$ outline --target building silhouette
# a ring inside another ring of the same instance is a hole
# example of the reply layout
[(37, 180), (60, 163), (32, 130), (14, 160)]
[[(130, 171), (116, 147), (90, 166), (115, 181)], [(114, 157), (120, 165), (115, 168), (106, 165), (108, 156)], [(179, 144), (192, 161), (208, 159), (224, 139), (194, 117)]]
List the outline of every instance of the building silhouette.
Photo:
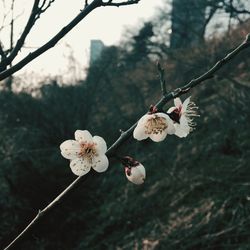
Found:
[(90, 49), (90, 64), (92, 64), (97, 60), (100, 58), (102, 52), (105, 47), (104, 43), (100, 40), (91, 40)]

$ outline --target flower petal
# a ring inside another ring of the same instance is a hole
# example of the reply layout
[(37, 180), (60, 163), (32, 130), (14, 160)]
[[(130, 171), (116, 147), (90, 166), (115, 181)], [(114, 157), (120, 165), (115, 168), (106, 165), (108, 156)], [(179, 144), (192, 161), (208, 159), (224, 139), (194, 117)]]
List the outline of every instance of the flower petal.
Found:
[(106, 155), (102, 155), (100, 156), (95, 158), (94, 160), (95, 164), (93, 165), (92, 166), (94, 170), (100, 173), (106, 171), (108, 167), (109, 163), (108, 159)]
[(145, 133), (145, 130), (144, 126), (137, 125), (133, 132), (133, 136), (135, 139), (140, 141), (148, 138), (148, 134)]
[(170, 117), (165, 113), (160, 112), (155, 114), (159, 117), (163, 117), (163, 118), (167, 119), (167, 117)]
[(79, 142), (78, 142), (74, 140), (66, 140), (68, 141), (64, 141), (60, 146), (62, 156), (67, 159), (73, 159), (77, 158), (80, 152), (80, 146)]
[[(167, 126), (166, 131), (167, 134), (173, 134), (175, 133), (175, 129), (173, 120), (169, 117), (170, 116), (164, 113), (158, 113), (156, 114), (160, 117), (162, 117), (166, 119)], [(165, 135), (164, 139), (166, 137)]]
[(171, 113), (177, 108), (175, 107), (170, 107), (167, 111), (167, 113)]
[(180, 108), (178, 107), (182, 106), (182, 102), (180, 98), (178, 97), (174, 99), (174, 103), (177, 108)]
[(138, 125), (144, 124), (146, 120), (152, 117), (152, 114), (146, 114), (142, 116), (139, 120), (137, 124)]
[(70, 163), (70, 167), (72, 171), (75, 175), (81, 176), (86, 174), (90, 171), (91, 167), (89, 163), (87, 162), (89, 161), (87, 161), (82, 158), (75, 158), (77, 159), (73, 159)]
[(143, 116), (142, 116), (138, 122), (136, 127), (133, 132), (133, 137), (138, 140), (140, 141), (145, 139), (149, 137), (148, 136), (145, 132), (145, 127), (144, 127), (146, 120), (152, 116), (153, 115), (149, 115), (147, 114)]
[(189, 132), (190, 131), (190, 127), (188, 123), (188, 121), (185, 115), (182, 115), (180, 118), (180, 125), (183, 131), (184, 130)]
[(98, 144), (97, 145), (96, 147), (99, 153), (102, 154), (106, 153), (107, 149), (107, 145), (105, 141), (102, 137), (98, 136), (94, 136), (93, 139), (94, 143)]
[(190, 101), (191, 96), (187, 98), (183, 103), (182, 108), (182, 112), (185, 112), (187, 109), (187, 107)]
[(91, 142), (93, 141), (92, 136), (89, 132), (90, 131), (84, 130), (76, 130), (75, 133), (75, 137), (76, 141), (80, 142), (81, 143)]
[(175, 135), (181, 138), (186, 137), (189, 133), (189, 131), (182, 129), (183, 128), (179, 125), (181, 124), (176, 124), (175, 127)]
[(175, 128), (173, 120), (168, 116), (166, 117), (168, 126), (167, 129), (167, 133), (171, 135), (171, 134), (175, 134)]
[(159, 133), (157, 134), (153, 133), (149, 135), (150, 139), (151, 139), (155, 142), (159, 142), (164, 140), (165, 139), (167, 135), (167, 131), (166, 130), (161, 133)]

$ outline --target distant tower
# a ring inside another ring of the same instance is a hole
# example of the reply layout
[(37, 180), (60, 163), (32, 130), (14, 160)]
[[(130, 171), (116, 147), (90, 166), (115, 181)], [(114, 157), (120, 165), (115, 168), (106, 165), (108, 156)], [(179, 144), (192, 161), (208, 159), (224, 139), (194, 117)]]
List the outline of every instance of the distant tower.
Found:
[(100, 58), (102, 52), (105, 46), (103, 42), (100, 40), (91, 40), (90, 53), (90, 64), (93, 64), (96, 60)]

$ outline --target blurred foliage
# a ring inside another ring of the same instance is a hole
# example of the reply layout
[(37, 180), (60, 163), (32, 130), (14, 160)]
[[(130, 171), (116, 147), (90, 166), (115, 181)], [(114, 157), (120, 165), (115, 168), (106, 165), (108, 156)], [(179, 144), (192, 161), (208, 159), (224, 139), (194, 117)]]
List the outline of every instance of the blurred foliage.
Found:
[[(249, 129), (250, 115), (249, 109), (250, 99), (249, 51), (245, 51), (226, 67), (213, 79), (192, 90), (192, 97), (200, 108), (201, 118), (197, 119), (197, 129), (184, 140), (170, 135), (163, 143), (154, 143), (150, 141), (137, 142), (131, 139), (118, 150), (118, 155), (131, 155), (143, 163), (147, 170), (147, 179), (143, 186), (135, 186), (127, 181), (120, 163), (111, 160), (109, 171), (100, 175), (92, 172), (84, 178), (78, 187), (74, 190), (36, 226), (17, 247), (18, 250), (37, 249), (67, 250), (72, 249), (178, 249), (182, 250), (207, 249), (249, 249), (250, 243), (250, 197), (249, 193), (250, 181), (249, 163), (250, 159), (250, 133)], [(141, 30), (131, 43), (131, 49), (127, 51), (121, 47), (109, 47), (103, 53), (101, 58), (89, 68), (87, 79), (82, 85), (59, 87), (55, 81), (43, 86), (35, 98), (26, 93), (13, 93), (2, 91), (0, 95), (1, 108), (0, 113), (0, 236), (1, 246), (7, 244), (36, 214), (39, 209), (44, 207), (68, 185), (75, 179), (68, 166), (69, 162), (61, 157), (59, 150), (60, 143), (73, 137), (75, 129), (87, 129), (93, 133), (104, 137), (110, 146), (119, 135), (119, 129), (125, 130), (143, 114), (151, 104), (155, 103), (160, 95), (160, 89), (155, 62), (148, 57), (147, 37), (152, 35), (149, 23), (146, 30)], [(241, 41), (249, 26), (243, 26), (226, 37), (215, 38), (191, 50), (179, 50), (161, 55), (165, 64), (168, 91), (175, 88), (208, 69), (214, 62)], [(138, 39), (141, 35), (144, 40)]]

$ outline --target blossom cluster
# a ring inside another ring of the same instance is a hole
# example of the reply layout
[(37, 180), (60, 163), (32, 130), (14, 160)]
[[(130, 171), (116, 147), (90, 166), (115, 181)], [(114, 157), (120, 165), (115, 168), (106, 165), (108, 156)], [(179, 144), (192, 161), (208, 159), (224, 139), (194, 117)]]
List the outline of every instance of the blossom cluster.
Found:
[[(164, 140), (168, 134), (171, 135), (175, 135), (181, 138), (185, 137), (194, 129), (195, 125), (193, 118), (198, 116), (197, 111), (198, 107), (191, 101), (189, 96), (183, 103), (178, 97), (174, 99), (174, 106), (168, 109), (167, 112), (158, 112), (155, 107), (151, 108), (149, 112), (140, 118), (133, 132), (133, 137), (139, 141), (149, 138), (155, 142), (160, 142)], [(97, 172), (101, 173), (106, 171), (109, 165), (109, 161), (106, 155), (107, 147), (105, 140), (99, 136), (92, 136), (88, 130), (77, 130), (75, 133), (75, 140), (65, 140), (60, 146), (62, 156), (70, 161), (70, 167), (73, 173), (78, 176), (82, 176), (88, 173), (92, 168)], [(144, 166), (138, 161), (129, 156), (119, 158), (124, 167), (126, 177), (130, 181), (135, 184), (139, 185), (143, 183), (146, 177), (146, 172)]]

